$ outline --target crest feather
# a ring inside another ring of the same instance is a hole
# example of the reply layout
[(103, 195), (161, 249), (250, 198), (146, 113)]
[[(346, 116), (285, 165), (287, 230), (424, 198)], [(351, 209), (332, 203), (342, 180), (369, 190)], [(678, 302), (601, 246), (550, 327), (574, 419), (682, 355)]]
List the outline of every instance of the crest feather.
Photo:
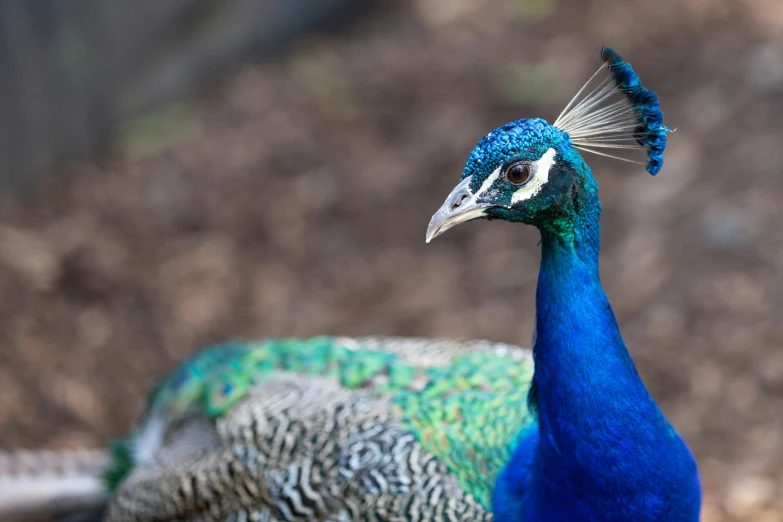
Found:
[[(663, 125), (663, 116), (656, 93), (644, 87), (629, 63), (623, 61), (620, 55), (611, 48), (603, 47), (601, 51), (602, 65), (572, 99), (557, 119), (553, 126), (570, 135), (573, 145), (578, 149), (609, 157), (641, 164), (646, 163), (626, 156), (634, 151), (647, 151), (646, 169), (650, 174), (655, 175), (661, 170), (667, 138), (666, 134), (672, 130)], [(609, 154), (599, 149), (619, 149), (625, 152), (625, 156)], [(591, 89), (595, 79), (600, 78), (596, 86)]]

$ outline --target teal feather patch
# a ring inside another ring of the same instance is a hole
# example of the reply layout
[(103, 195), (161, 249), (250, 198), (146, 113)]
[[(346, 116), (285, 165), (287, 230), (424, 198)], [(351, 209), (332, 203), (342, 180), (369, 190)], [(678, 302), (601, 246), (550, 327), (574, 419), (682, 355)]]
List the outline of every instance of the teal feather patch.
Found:
[(338, 343), (331, 337), (317, 337), (305, 340), (297, 339), (268, 340), (257, 343), (223, 345), (208, 349), (182, 365), (166, 378), (152, 398), (149, 409), (152, 413), (160, 411), (170, 416), (182, 415), (189, 411), (204, 412), (213, 418), (218, 417), (242, 399), (248, 391), (275, 372), (290, 372), (306, 375), (336, 378), (346, 388), (352, 389), (376, 384), (385, 393), (400, 389), (411, 382), (416, 372), (411, 366), (403, 363), (396, 354), (381, 351), (354, 349)]

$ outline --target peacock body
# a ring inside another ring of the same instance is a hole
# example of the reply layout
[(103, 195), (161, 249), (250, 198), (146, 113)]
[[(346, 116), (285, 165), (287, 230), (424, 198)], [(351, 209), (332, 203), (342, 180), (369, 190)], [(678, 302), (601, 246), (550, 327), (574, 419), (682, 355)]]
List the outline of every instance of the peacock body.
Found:
[(535, 423), (533, 414), (520, 419), (520, 412), (527, 412), (527, 394), (533, 372), (531, 353), (508, 345), (426, 339), (386, 338), (359, 339), (319, 337), (306, 340), (270, 340), (257, 343), (224, 345), (206, 351), (169, 374), (153, 394), (145, 419), (130, 439), (114, 444), (114, 465), (106, 477), (117, 489), (107, 514), (110, 520), (171, 520), (199, 513), (211, 520), (457, 520), (491, 520), (491, 494), (495, 480), (509, 458), (520, 429)]
[(110, 496), (104, 517), (110, 521), (226, 520), (237, 521), (466, 521), (528, 522), (571, 521), (697, 522), (700, 508), (700, 485), (695, 459), (642, 384), (624, 343), (598, 274), (600, 204), (596, 182), (578, 150), (608, 155), (605, 149), (647, 153), (647, 170), (655, 175), (662, 166), (667, 133), (655, 94), (642, 86), (633, 70), (613, 50), (603, 49), (600, 72), (607, 76), (591, 90), (589, 81), (552, 126), (542, 119), (519, 120), (493, 130), (471, 151), (461, 180), (429, 223), (427, 241), (458, 224), (480, 218), (531, 224), (541, 231), (542, 256), (536, 299), (536, 333), (532, 352), (490, 342), (392, 338), (280, 340), (229, 344), (209, 349), (173, 371), (154, 390), (141, 423), (128, 438), (113, 445), (111, 463), (103, 477)]

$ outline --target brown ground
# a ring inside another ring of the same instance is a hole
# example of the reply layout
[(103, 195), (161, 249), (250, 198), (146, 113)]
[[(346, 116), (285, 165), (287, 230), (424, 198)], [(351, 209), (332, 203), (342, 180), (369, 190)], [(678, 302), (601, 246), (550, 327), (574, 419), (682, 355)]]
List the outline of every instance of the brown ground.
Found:
[(553, 117), (595, 67), (600, 44), (610, 43), (623, 53), (661, 97), (669, 125), (676, 126), (663, 174), (653, 179), (636, 166), (590, 157), (604, 200), (603, 279), (635, 361), (650, 390), (699, 457), (705, 492), (704, 521), (783, 521), (783, 293), (783, 211), (780, 206), (783, 183), (783, 13), (778, 2), (762, 0), (614, 1), (411, 0), (403, 7), (362, 20), (349, 30), (310, 39), (273, 63), (248, 67), (213, 94), (154, 115), (127, 130), (116, 160), (82, 167), (26, 197), (9, 198), (0, 214), (0, 448), (94, 446), (127, 430), (152, 382), (195, 347), (232, 337), (305, 336), (319, 333), (429, 335), (486, 338), (526, 345), (531, 333), (538, 252), (536, 232), (504, 223), (468, 224), (425, 247), (423, 232), (430, 216), (457, 180), (468, 151), (488, 129), (521, 116)]

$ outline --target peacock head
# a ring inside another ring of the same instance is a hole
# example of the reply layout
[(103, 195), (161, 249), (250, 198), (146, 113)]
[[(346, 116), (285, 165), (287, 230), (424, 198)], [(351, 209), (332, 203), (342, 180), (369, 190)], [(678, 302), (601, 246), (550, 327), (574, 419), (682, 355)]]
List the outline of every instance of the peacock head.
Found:
[[(579, 211), (581, 201), (586, 197), (597, 198), (597, 185), (579, 150), (645, 165), (649, 173), (655, 175), (662, 167), (668, 129), (664, 124), (656, 93), (643, 87), (636, 73), (614, 50), (604, 47), (601, 52), (601, 66), (551, 125), (542, 119), (523, 119), (512, 122), (493, 130), (478, 143), (469, 156), (461, 180), (432, 218), (427, 229), (427, 242), (460, 223), (480, 218), (528, 223), (542, 229), (560, 231), (567, 230)], [(648, 155), (645, 162), (632, 157), (642, 151)], [(625, 155), (608, 154), (605, 150), (621, 150)]]

